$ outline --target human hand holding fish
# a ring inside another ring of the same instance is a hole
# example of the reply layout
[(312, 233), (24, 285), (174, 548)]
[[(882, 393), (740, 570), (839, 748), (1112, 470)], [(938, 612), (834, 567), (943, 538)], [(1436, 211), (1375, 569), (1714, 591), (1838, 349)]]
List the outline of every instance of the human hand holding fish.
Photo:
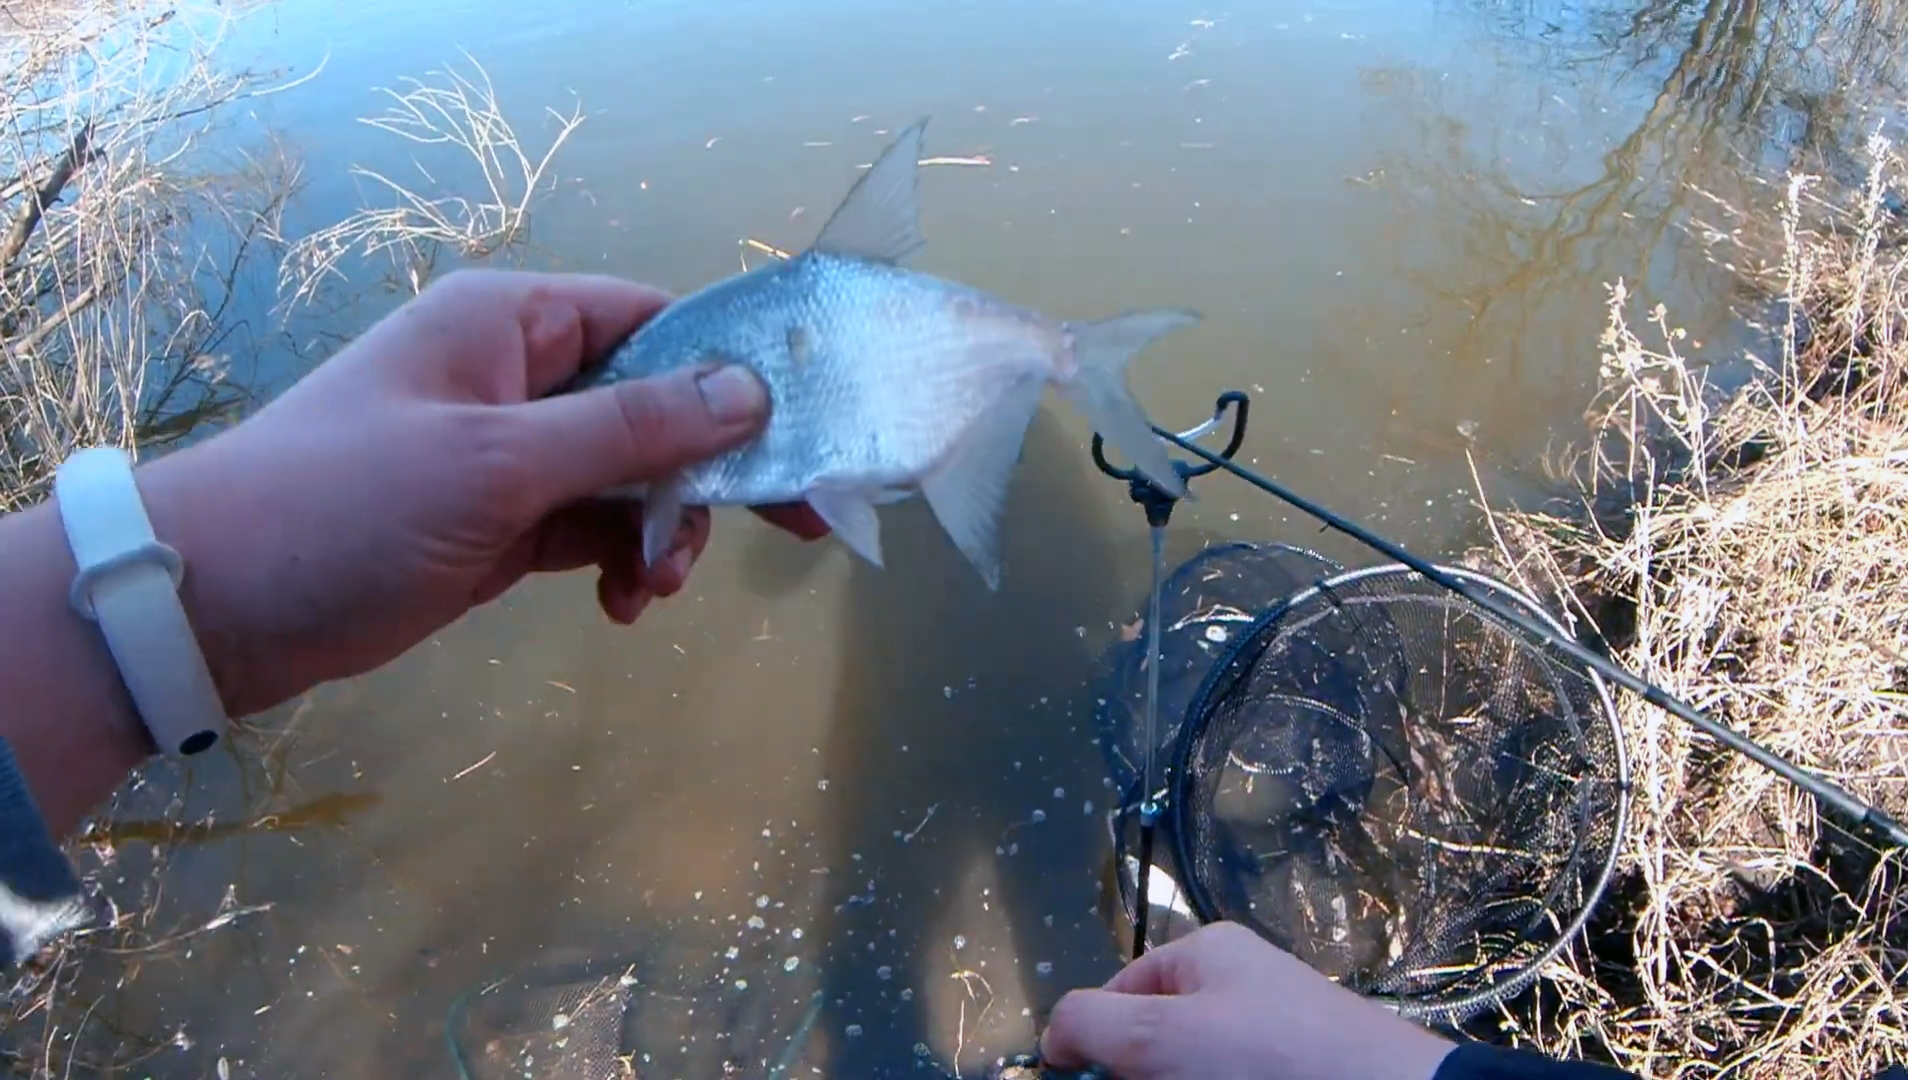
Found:
[[(668, 296), (634, 283), (593, 276), (466, 272), (443, 277), (234, 428), (141, 464), (133, 474), (156, 537), (180, 552), (185, 568), (179, 595), (226, 712), (237, 717), (265, 710), (324, 682), (363, 673), (390, 661), (533, 572), (598, 567), (598, 600), (609, 617), (627, 624), (655, 597), (676, 594), (709, 538), (708, 512), (684, 513), (661, 559), (640, 559), (640, 506), (591, 497), (599, 489), (653, 480), (757, 436), (769, 409), (762, 385), (745, 368), (708, 363), (547, 401), (539, 397), (666, 307)], [(10, 645), (0, 687), (22, 717), (43, 717), (48, 725), (4, 733), (29, 771), (48, 770), (80, 797), (42, 796), (56, 825), (80, 813), (151, 749), (97, 630), (67, 606), (76, 570), (55, 498), (0, 519), (0, 630)], [(802, 537), (819, 538), (826, 529), (801, 507), (763, 507), (760, 516)], [(74, 743), (104, 742), (83, 756), (99, 773), (75, 765)]]

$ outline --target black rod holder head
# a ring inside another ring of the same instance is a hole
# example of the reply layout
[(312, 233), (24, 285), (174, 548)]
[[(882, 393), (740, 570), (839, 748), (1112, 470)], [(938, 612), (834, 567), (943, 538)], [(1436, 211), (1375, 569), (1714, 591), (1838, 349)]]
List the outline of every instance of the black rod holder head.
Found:
[[(1116, 468), (1105, 458), (1103, 437), (1097, 432), (1093, 435), (1091, 448), (1093, 460), (1103, 474), (1127, 482), (1131, 499), (1145, 510), (1149, 526), (1159, 528), (1167, 524), (1179, 497), (1162, 490), (1135, 467)], [(1231, 433), (1225, 448), (1216, 456), (1229, 463), (1244, 442), (1250, 400), (1243, 391), (1232, 390), (1218, 396), (1212, 418), (1178, 437), (1187, 440), (1196, 439), (1217, 428), (1225, 417), (1229, 408), (1234, 411)], [(1211, 461), (1195, 464), (1174, 458), (1172, 465), (1183, 484), (1221, 468), (1218, 462)]]

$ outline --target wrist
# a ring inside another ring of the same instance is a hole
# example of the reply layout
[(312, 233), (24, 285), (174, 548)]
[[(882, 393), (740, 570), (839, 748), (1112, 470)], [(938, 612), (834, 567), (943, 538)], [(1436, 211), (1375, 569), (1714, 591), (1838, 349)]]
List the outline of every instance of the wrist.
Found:
[(207, 472), (211, 459), (194, 446), (150, 460), (136, 467), (134, 476), (156, 537), (179, 552), (185, 569), (178, 590), (180, 602), (227, 716), (236, 721), (252, 711), (250, 641), (242, 615), (247, 606), (236, 591), (246, 578), (232, 557), (241, 552), (245, 524), (226, 513), (240, 494)]
[(69, 605), (69, 589), (77, 572), (55, 504), (50, 499), (0, 519), (0, 641), (7, 642), (8, 661), (0, 666), (0, 701), (6, 702), (0, 726), (53, 833), (62, 835), (156, 749), (121, 680), (104, 638)]

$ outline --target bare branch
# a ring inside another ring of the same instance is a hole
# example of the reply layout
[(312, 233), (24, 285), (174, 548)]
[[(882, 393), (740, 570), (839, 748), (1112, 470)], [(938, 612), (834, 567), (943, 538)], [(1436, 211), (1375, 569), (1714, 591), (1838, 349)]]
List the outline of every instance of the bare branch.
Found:
[(92, 121), (87, 121), (74, 136), (71, 143), (54, 164), (46, 179), (20, 209), (4, 240), (0, 240), (0, 269), (10, 268), (26, 245), (45, 212), (60, 196), (76, 171), (89, 156), (94, 127)]

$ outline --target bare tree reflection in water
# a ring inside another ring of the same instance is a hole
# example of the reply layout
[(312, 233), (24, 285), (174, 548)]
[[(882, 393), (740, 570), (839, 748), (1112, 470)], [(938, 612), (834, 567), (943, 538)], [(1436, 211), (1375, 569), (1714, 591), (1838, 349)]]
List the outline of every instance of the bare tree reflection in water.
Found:
[[(1337, 313), (1321, 360), (1367, 389), (1382, 451), (1446, 472), (1457, 487), (1471, 485), (1465, 453), (1517, 475), (1552, 448), (1553, 419), (1592, 399), (1607, 298), (1602, 285), (1619, 280), (1676, 310), (1689, 332), (1691, 357), (1719, 365), (1710, 378), (1723, 394), (1751, 373), (1739, 354), (1761, 342), (1774, 300), (1745, 273), (1779, 250), (1778, 220), (1742, 211), (1770, 204), (1788, 167), (1848, 175), (1878, 115), (1901, 102), (1900, 42), (1908, 28), (1908, 8), (1859, 0), (1673, 0), (1523, 5), (1461, 0), (1446, 7), (1483, 26), (1500, 62), (1442, 70), (1415, 66), (1369, 67), (1362, 72), (1375, 124), (1398, 129), (1354, 182), (1373, 189), (1372, 212), (1346, 238), (1371, 285), (1357, 294), (1357, 309)], [(1437, 386), (1394, 377), (1400, 348), (1449, 369)], [(1542, 496), (1544, 477), (1512, 475), (1491, 482), (1531, 483), (1528, 495)], [(1528, 76), (1544, 71), (1543, 94), (1528, 94)]]
[(830, 894), (822, 914), (834, 1076), (910, 1075), (920, 1064), (976, 1076), (1000, 1054), (1031, 1048), (1035, 1022), (1066, 987), (1100, 982), (1118, 967), (1112, 933), (1093, 911), (1108, 795), (1092, 729), (1088, 671), (1113, 619), (1131, 603), (1117, 574), (1102, 479), (1079, 444), (1044, 409), (1030, 429), (1003, 523), (1003, 589), (989, 593), (917, 500), (885, 515), (885, 571), (857, 562), (848, 586), (837, 714), (822, 749), (829, 782)]

